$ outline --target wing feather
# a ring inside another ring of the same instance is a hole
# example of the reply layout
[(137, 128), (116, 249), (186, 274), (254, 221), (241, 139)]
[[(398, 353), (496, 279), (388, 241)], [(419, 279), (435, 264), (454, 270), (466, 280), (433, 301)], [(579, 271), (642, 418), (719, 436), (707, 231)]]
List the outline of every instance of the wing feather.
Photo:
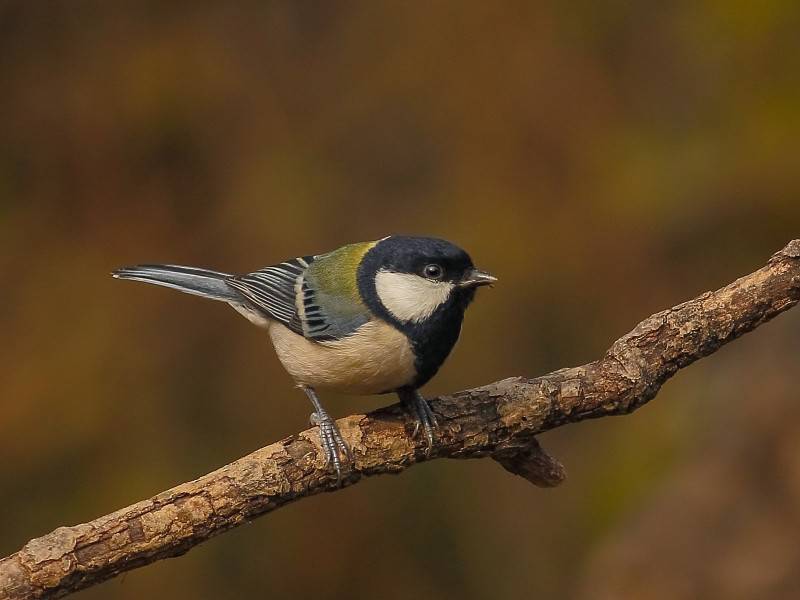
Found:
[(296, 333), (304, 335), (302, 323), (297, 317), (296, 286), (309, 264), (313, 263), (313, 257), (302, 257), (283, 262), (277, 265), (270, 266), (245, 275), (230, 277), (226, 282), (238, 291), (257, 308), (265, 312), (267, 316), (280, 322)]
[(225, 281), (238, 291), (258, 310), (263, 312), (265, 316), (281, 323), (294, 332), (311, 340), (321, 342), (341, 339), (352, 334), (370, 320), (370, 313), (359, 297), (355, 273), (360, 259), (375, 243), (364, 243), (346, 246), (329, 254), (296, 258), (244, 275), (231, 277)]

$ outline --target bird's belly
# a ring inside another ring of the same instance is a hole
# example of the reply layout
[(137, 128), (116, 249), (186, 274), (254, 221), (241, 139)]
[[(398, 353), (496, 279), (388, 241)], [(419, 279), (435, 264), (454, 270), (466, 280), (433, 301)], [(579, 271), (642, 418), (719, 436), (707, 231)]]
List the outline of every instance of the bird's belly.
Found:
[(416, 377), (415, 356), (408, 338), (388, 323), (376, 320), (368, 322), (351, 335), (339, 340), (320, 342), (311, 341), (291, 331), (280, 323), (270, 322), (269, 332), (279, 359), (287, 371), (298, 383), (320, 389), (328, 389), (345, 393), (364, 395), (386, 392), (411, 384)]

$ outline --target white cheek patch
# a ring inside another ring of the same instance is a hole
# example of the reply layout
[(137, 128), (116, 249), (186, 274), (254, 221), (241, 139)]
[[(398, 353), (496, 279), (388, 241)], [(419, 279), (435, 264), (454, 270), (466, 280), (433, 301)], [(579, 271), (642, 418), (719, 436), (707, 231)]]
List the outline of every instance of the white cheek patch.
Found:
[(379, 271), (375, 279), (377, 294), (382, 304), (394, 317), (403, 322), (420, 322), (431, 316), (449, 297), (454, 287), (453, 283), (430, 280), (414, 274)]

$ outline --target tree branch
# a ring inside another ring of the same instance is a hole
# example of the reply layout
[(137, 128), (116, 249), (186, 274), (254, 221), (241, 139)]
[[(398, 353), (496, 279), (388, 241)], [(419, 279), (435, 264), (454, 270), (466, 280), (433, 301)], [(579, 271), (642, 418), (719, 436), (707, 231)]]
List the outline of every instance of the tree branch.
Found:
[[(542, 486), (556, 485), (565, 478), (562, 466), (541, 449), (533, 436), (559, 426), (591, 418), (629, 413), (649, 401), (674, 373), (795, 305), (800, 299), (800, 240), (794, 240), (771, 258), (766, 266), (722, 288), (651, 316), (613, 344), (603, 358), (583, 366), (561, 370), (533, 379), (516, 377), (436, 399), (431, 404), (440, 425), (431, 459), (492, 457), (506, 469)], [(19, 552), (0, 560), (0, 600), (16, 600), (60, 597), (160, 559), (180, 555), (209, 538), (288, 503), (324, 491), (336, 491), (335, 478), (324, 464), (315, 429), (309, 429), (263, 448), (205, 476), (85, 524), (61, 528), (27, 543)], [(363, 415), (353, 415), (337, 422), (354, 453), (356, 463), (343, 484), (350, 486), (366, 476), (399, 472), (424, 459), (424, 439), (412, 439), (413, 424), (398, 404)]]

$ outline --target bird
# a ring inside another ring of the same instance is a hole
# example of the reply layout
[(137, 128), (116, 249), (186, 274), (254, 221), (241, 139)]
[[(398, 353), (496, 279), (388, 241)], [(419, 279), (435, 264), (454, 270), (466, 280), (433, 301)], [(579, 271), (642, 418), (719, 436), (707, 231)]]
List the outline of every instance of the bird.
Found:
[(437, 419), (420, 390), (438, 371), (459, 338), (465, 311), (475, 297), (477, 287), (495, 284), (496, 277), (475, 267), (468, 253), (455, 244), (440, 238), (393, 235), (374, 241), (351, 243), (327, 253), (297, 257), (241, 275), (173, 264), (144, 264), (120, 268), (112, 272), (114, 278), (150, 283), (226, 303), (258, 327), (266, 328), (281, 364), (314, 406), (309, 422), (318, 428), (326, 466), (331, 466), (341, 485), (344, 463), (354, 459), (334, 420), (320, 402), (318, 391), (333, 391), (356, 395), (396, 393), (404, 407), (415, 417), (414, 437), (424, 430), (427, 457), (433, 447)]

